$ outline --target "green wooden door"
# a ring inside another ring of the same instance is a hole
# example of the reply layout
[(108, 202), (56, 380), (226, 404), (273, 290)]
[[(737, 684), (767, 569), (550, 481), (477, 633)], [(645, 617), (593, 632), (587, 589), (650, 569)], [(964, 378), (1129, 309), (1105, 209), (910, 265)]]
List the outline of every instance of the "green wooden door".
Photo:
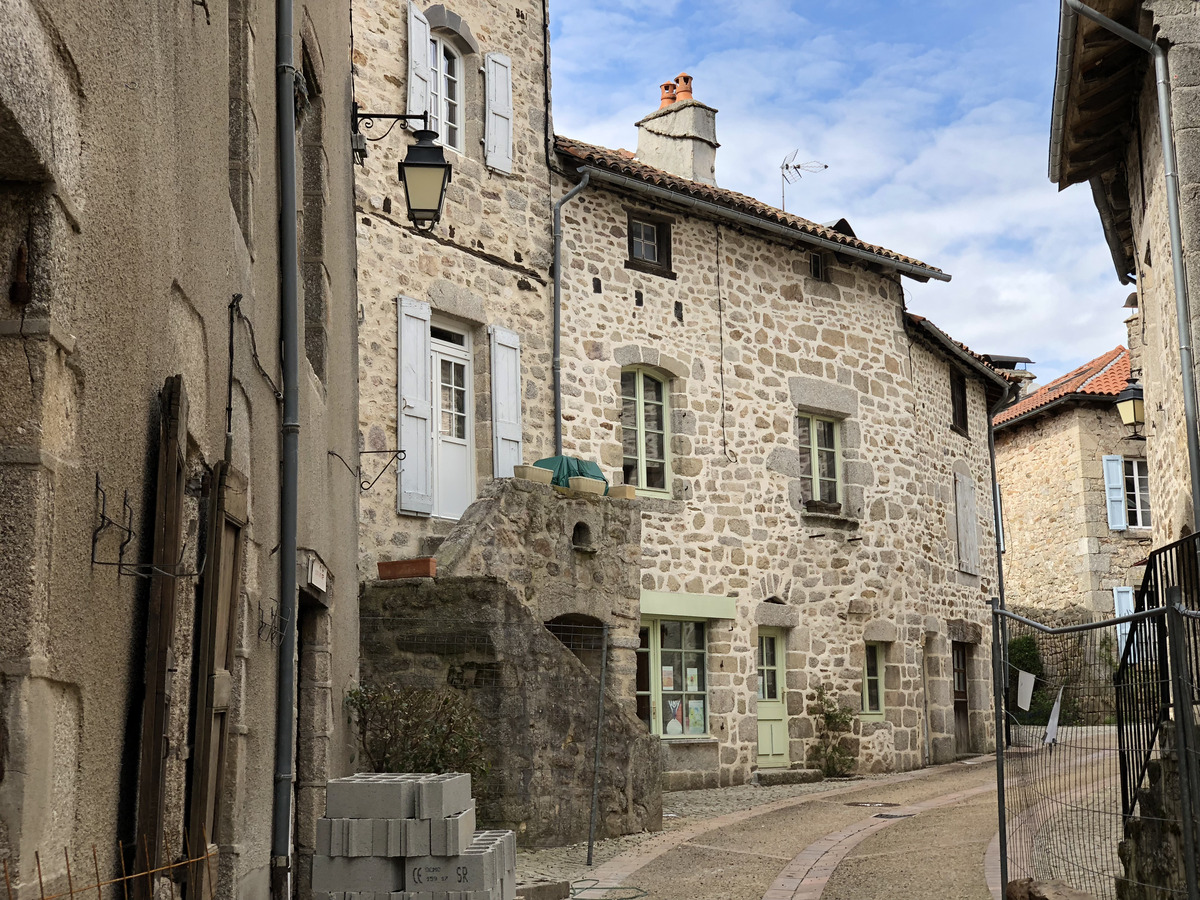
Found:
[(760, 628), (756, 658), (758, 679), (758, 768), (785, 768), (789, 766), (789, 740), (785, 699), (784, 639), (781, 630)]

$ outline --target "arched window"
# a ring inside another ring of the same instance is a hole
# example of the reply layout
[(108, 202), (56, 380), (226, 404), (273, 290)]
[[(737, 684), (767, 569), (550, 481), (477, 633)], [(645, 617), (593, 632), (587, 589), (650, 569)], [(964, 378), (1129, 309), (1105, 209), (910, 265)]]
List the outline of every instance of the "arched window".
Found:
[(666, 493), (669, 489), (668, 447), (669, 443), (669, 414), (666, 380), (647, 370), (635, 367), (623, 370), (621, 375), (623, 464), (624, 482), (648, 491)]
[(463, 71), (462, 57), (452, 45), (437, 34), (431, 34), (429, 50), (430, 88), (430, 128), (437, 132), (443, 145), (462, 152), (462, 114), (461, 110)]

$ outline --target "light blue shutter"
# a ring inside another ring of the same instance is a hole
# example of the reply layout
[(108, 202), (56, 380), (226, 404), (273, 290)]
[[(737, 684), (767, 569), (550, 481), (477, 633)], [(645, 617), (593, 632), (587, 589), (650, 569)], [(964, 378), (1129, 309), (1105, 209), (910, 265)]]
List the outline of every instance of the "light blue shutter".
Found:
[(430, 340), (430, 306), (426, 303), (402, 296), (398, 303), (398, 433), (399, 448), (404, 451), (404, 458), (399, 464), (398, 511), (431, 515), (433, 507), (433, 476), (432, 363)]
[(410, 0), (408, 7), (408, 91), (407, 114), (419, 114), (429, 111), (430, 89), (432, 78), (429, 62), (429, 51), (431, 36), (430, 27), (427, 19)]
[[(1130, 587), (1114, 587), (1113, 591), (1115, 616), (1119, 617), (1130, 615), (1135, 611), (1134, 589)], [(1118, 662), (1123, 654), (1130, 629), (1130, 623), (1122, 623), (1117, 625), (1118, 637)]]
[(519, 335), (507, 329), (492, 325), (491, 330), (491, 382), (494, 454), (494, 477), (512, 477), (515, 466), (522, 464), (522, 421), (520, 343)]
[(506, 55), (499, 53), (488, 53), (485, 57), (486, 104), (485, 119), (485, 162), (488, 167), (511, 175), (513, 164), (513, 135), (512, 62)]
[(1127, 518), (1125, 502), (1123, 471), (1123, 458), (1119, 456), (1104, 456), (1102, 460), (1105, 486), (1105, 492), (1108, 522), (1110, 529), (1118, 531), (1123, 531), (1127, 529)]

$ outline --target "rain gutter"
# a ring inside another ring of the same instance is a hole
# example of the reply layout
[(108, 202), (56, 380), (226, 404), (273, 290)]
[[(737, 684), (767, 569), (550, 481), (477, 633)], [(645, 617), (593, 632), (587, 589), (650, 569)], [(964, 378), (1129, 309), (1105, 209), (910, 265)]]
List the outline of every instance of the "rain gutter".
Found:
[[(1101, 14), (1078, 0), (1062, 0), (1058, 70), (1056, 81), (1052, 124), (1050, 174), (1055, 183), (1062, 170), (1059, 162), (1063, 140), (1067, 90), (1074, 53), (1074, 39), (1077, 28), (1077, 15), (1083, 15), (1111, 33), (1151, 55), (1154, 63), (1159, 121), (1162, 147), (1180, 355), (1192, 506), (1192, 527), (1200, 514), (1200, 434), (1197, 430), (1197, 409), (1189, 295), (1184, 257), (1180, 215), (1179, 184), (1171, 106), (1171, 91), (1166, 49), (1155, 42)], [(1070, 34), (1069, 45), (1064, 52), (1064, 37)]]
[(793, 242), (797, 241), (854, 258), (889, 267), (905, 275), (921, 280), (932, 279), (949, 283), (951, 275), (932, 268), (899, 261), (829, 239), (807, 234), (794, 227), (781, 224), (649, 183), (592, 166), (584, 166), (578, 169), (583, 176), (641, 195), (670, 203), (677, 206), (698, 211), (712, 217), (786, 238)]
[(277, 660), (277, 697), (276, 702), (274, 796), (271, 844), (271, 889), (275, 900), (291, 898), (292, 806), (294, 760), (296, 623), (297, 591), (297, 521), (298, 515), (299, 403), (298, 235), (297, 230), (295, 85), (293, 0), (276, 0), (276, 116), (280, 223), (279, 276), (283, 406), (280, 502), (279, 611), (283, 629)]

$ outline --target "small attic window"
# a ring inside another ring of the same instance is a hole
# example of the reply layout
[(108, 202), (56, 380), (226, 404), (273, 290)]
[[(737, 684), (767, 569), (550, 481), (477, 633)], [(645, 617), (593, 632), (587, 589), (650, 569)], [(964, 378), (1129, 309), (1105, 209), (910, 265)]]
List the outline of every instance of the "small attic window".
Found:
[(827, 281), (827, 273), (824, 256), (821, 252), (815, 250), (810, 252), (810, 272), (813, 279), (820, 281)]
[(671, 233), (673, 221), (669, 218), (639, 210), (627, 208), (628, 252), (625, 268), (674, 279), (676, 275), (671, 269), (672, 254)]

